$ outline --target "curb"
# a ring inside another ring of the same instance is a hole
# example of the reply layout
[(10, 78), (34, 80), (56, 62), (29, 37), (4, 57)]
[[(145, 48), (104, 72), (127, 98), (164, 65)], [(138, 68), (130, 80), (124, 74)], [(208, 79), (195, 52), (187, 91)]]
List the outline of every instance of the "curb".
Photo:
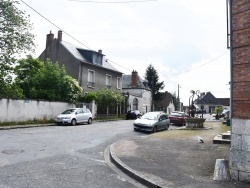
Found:
[(114, 145), (116, 143), (113, 143), (110, 147), (110, 157), (112, 162), (121, 170), (129, 176), (135, 180), (141, 183), (146, 186), (151, 187), (158, 188), (162, 188), (157, 183), (149, 180), (137, 171), (131, 168), (121, 161), (117, 156), (115, 152)]
[(9, 126), (0, 126), (0, 130), (7, 130), (11, 129), (26, 128), (41, 127), (49, 126), (53, 126), (55, 124), (32, 124), (28, 125), (23, 125)]

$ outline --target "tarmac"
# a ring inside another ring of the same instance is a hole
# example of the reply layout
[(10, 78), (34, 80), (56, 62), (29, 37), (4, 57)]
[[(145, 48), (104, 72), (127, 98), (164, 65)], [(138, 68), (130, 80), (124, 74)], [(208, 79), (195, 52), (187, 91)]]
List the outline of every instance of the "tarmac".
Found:
[[(249, 188), (250, 184), (229, 179), (225, 180), (215, 180), (216, 171), (216, 161), (222, 159), (226, 161), (229, 161), (230, 144), (213, 144), (213, 138), (217, 135), (230, 130), (230, 127), (222, 123), (222, 120), (214, 120), (213, 115), (205, 115), (206, 120), (202, 129), (192, 129), (192, 130), (176, 126), (175, 128), (165, 131), (158, 132), (153, 134), (146, 133), (141, 136), (127, 139), (120, 140), (112, 144), (109, 148), (109, 153), (111, 161), (128, 176), (147, 187), (162, 188), (170, 188), (174, 187), (181, 188), (219, 188), (223, 187), (232, 188)], [(8, 126), (0, 127), (0, 130), (7, 129), (43, 126), (50, 126), (53, 124), (38, 124), (36, 125), (26, 125)], [(203, 143), (199, 141), (202, 139)]]
[[(154, 187), (161, 188), (169, 187), (192, 188), (219, 188), (223, 187), (232, 188), (243, 188), (250, 187), (250, 184), (242, 182), (231, 180), (228, 166), (222, 167), (225, 169), (218, 169), (216, 165), (217, 160), (221, 161), (221, 160), (229, 162), (230, 144), (213, 144), (213, 138), (217, 135), (229, 130), (231, 128), (221, 122), (224, 120), (214, 120), (213, 115), (207, 115), (206, 120), (202, 129), (192, 129), (192, 130), (177, 126), (173, 129), (152, 134), (145, 133), (143, 136), (127, 139), (120, 140), (112, 144), (109, 149), (111, 161), (121, 170), (127, 175), (144, 185), (148, 187)], [(229, 176), (224, 178), (222, 171)], [(202, 139), (203, 143), (199, 141)]]

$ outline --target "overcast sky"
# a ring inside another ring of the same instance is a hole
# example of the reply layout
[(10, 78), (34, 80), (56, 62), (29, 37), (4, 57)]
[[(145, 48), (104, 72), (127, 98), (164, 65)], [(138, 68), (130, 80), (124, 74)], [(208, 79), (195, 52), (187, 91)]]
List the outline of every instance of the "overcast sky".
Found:
[[(178, 83), (180, 99), (187, 106), (191, 95), (190, 90), (199, 90), (202, 92), (210, 92), (217, 98), (230, 98), (229, 82), (230, 80), (230, 66), (229, 51), (227, 48), (227, 43), (226, 0), (145, 0), (142, 2), (130, 0), (95, 0), (91, 1), (71, 0), (45, 0), (41, 1), (27, 0), (19, 0), (20, 4), (18, 8), (27, 12), (25, 13), (30, 15), (30, 21), (34, 24), (34, 28), (31, 32), (36, 35), (35, 42), (37, 46), (35, 57), (39, 56), (45, 48), (46, 40), (46, 36), (51, 30), (57, 38), (57, 33), (59, 29), (63, 29), (63, 41), (71, 43), (83, 48), (89, 48), (96, 51), (101, 50), (117, 69), (125, 74), (130, 74), (135, 69), (143, 79), (147, 68), (151, 63), (157, 71), (160, 81), (164, 81), (165, 86), (164, 91), (178, 94)], [(22, 2), (28, 3), (29, 7)], [(79, 41), (74, 40), (73, 37)]]

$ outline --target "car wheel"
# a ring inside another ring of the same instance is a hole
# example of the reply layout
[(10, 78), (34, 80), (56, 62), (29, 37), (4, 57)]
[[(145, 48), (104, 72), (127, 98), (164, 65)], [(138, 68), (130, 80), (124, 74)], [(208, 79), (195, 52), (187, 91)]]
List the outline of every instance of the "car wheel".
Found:
[(88, 120), (88, 124), (91, 124), (92, 122), (92, 118), (89, 118)]
[(167, 123), (165, 131), (166, 130), (170, 129), (169, 128), (169, 123), (168, 125)]
[(157, 132), (157, 127), (156, 125), (153, 129), (153, 133)]
[(71, 125), (75, 126), (77, 124), (76, 119), (72, 119), (71, 124)]

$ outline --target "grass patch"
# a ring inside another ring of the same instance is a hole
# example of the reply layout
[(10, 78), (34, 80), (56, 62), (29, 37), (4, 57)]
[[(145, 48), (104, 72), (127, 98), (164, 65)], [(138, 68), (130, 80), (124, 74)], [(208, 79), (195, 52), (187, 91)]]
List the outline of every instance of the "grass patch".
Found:
[(0, 123), (0, 127), (3, 126), (10, 126), (25, 125), (40, 124), (54, 123), (54, 119), (46, 120), (48, 119), (44, 118), (42, 119), (36, 119), (27, 121), (13, 122), (4, 122)]
[(204, 125), (204, 127), (208, 128), (212, 128), (207, 130), (205, 129), (186, 130), (173, 129), (175, 130), (162, 131), (155, 134), (151, 134), (150, 136), (151, 138), (166, 139), (183, 139), (195, 137), (198, 135), (203, 138), (209, 139), (213, 139), (218, 134), (226, 132), (230, 130), (230, 128), (231, 127), (227, 126), (221, 122), (205, 122)]

